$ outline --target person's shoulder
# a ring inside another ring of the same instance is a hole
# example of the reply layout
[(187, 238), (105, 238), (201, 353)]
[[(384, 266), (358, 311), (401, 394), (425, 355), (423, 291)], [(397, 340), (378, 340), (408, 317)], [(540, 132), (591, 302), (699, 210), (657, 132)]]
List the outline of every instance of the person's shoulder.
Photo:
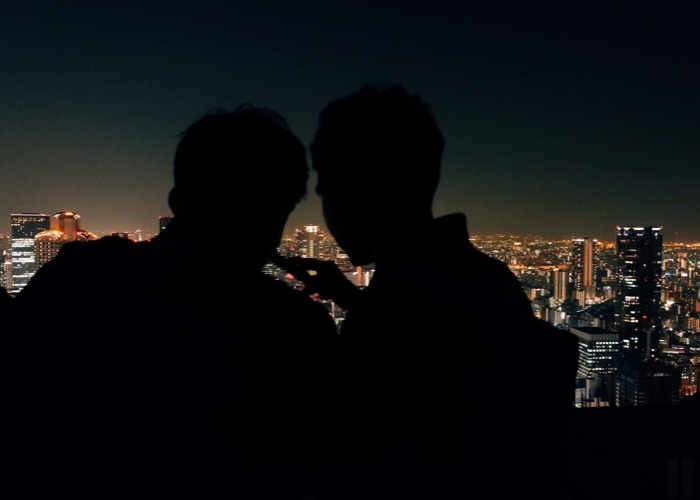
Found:
[(37, 293), (45, 292), (48, 296), (58, 290), (67, 293), (88, 295), (90, 290), (94, 290), (101, 286), (109, 287), (113, 276), (123, 276), (126, 270), (130, 269), (129, 249), (135, 246), (134, 242), (121, 238), (109, 236), (95, 240), (87, 241), (75, 241), (65, 243), (54, 257), (39, 268), (25, 287), (16, 297), (22, 300), (29, 298), (37, 298)]
[(519, 314), (515, 311), (511, 311), (500, 319), (501, 326), (509, 329), (509, 334), (505, 336), (510, 346), (515, 347), (515, 356), (530, 363), (532, 359), (538, 358), (546, 361), (530, 368), (533, 372), (538, 369), (562, 374), (570, 380), (574, 379), (579, 359), (578, 340), (575, 335), (568, 330), (559, 328), (544, 320), (533, 315)]
[(137, 243), (127, 239), (115, 236), (106, 236), (99, 239), (85, 242), (79, 241), (65, 243), (54, 258), (39, 269), (38, 275), (45, 268), (54, 272), (61, 270), (72, 273), (84, 273), (91, 277), (97, 277), (114, 274), (118, 275), (131, 266), (133, 258), (136, 254)]
[(93, 256), (96, 258), (102, 258), (114, 255), (122, 256), (127, 251), (135, 248), (136, 242), (117, 236), (106, 236), (95, 240), (87, 241), (73, 241), (65, 243), (60, 249), (57, 255), (50, 263), (57, 259), (74, 258), (84, 259)]
[(470, 247), (470, 251), (467, 253), (467, 257), (477, 265), (477, 268), (487, 272), (499, 274), (507, 272), (512, 274), (512, 273), (506, 264), (502, 261), (489, 255), (472, 244)]

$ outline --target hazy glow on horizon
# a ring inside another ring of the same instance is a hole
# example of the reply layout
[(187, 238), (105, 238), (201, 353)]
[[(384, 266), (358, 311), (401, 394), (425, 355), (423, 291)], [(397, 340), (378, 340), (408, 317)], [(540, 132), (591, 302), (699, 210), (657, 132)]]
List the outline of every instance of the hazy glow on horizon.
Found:
[[(0, 135), (0, 214), (7, 221), (0, 233), (8, 232), (10, 213), (72, 211), (82, 215), (85, 228), (95, 232), (158, 232), (158, 217), (171, 215), (166, 198), (172, 182), (172, 161), (179, 132), (209, 109), (249, 102), (279, 110), (305, 144), (311, 143), (319, 112), (327, 102), (371, 81), (403, 83), (430, 102), (446, 139), (442, 178), (434, 207), (435, 216), (457, 211), (468, 214), (470, 234), (512, 234), (613, 239), (616, 225), (664, 226), (666, 238), (700, 242), (698, 182), (693, 177), (700, 161), (698, 70), (700, 5), (651, 7), (591, 3), (581, 7), (563, 5), (539, 11), (532, 5), (501, 7), (408, 3), (397, 10), (395, 2), (380, 0), (366, 6), (310, 3), (301, 5), (187, 1), (169, 5), (126, 0), (109, 6), (99, 3), (14, 2), (3, 7), (0, 60), (4, 77), (0, 85), (3, 131)], [(312, 174), (307, 197), (290, 217), (288, 231), (311, 224), (325, 228)]]

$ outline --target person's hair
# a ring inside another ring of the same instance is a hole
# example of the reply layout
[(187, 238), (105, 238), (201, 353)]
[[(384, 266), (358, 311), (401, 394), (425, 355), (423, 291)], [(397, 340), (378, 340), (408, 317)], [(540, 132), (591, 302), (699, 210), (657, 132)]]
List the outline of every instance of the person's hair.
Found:
[(245, 104), (232, 111), (221, 109), (211, 110), (191, 125), (182, 133), (176, 150), (173, 173), (175, 188), (180, 198), (204, 207), (215, 208), (251, 205), (251, 210), (289, 211), (306, 196), (309, 170), (305, 146), (291, 131), (285, 119), (272, 109)]
[(432, 200), (439, 181), (442, 154), (444, 147), (444, 137), (428, 104), (417, 94), (410, 93), (404, 86), (396, 84), (392, 85), (369, 84), (348, 95), (332, 101), (320, 112), (318, 128), (310, 148), (313, 168), (319, 172), (324, 171), (324, 177), (356, 181), (365, 179), (377, 185), (382, 189), (402, 189), (415, 198), (428, 198)]

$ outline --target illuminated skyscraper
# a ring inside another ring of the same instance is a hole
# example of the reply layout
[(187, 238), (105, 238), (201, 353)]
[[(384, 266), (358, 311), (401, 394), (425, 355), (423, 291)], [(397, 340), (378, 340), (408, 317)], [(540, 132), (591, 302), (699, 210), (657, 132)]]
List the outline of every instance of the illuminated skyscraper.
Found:
[(573, 298), (577, 299), (581, 307), (585, 306), (587, 299), (592, 299), (595, 295), (594, 266), (594, 251), (596, 241), (584, 236), (584, 238), (572, 240), (572, 272)]
[(614, 363), (616, 355), (620, 349), (619, 333), (610, 331), (597, 327), (573, 327), (569, 330), (578, 338), (579, 344), (579, 363), (577, 371), (577, 377), (584, 378), (592, 373), (597, 374), (610, 374), (615, 372), (616, 368)]
[(324, 233), (318, 226), (312, 225), (307, 225), (302, 229), (295, 229), (295, 248), (293, 254), (296, 256), (311, 258), (320, 258), (319, 252), (321, 244), (323, 240)]
[(7, 288), (10, 293), (15, 293), (24, 288), (35, 272), (35, 235), (50, 228), (50, 216), (38, 213), (20, 213), (10, 215), (10, 236), (11, 240), (10, 257), (10, 272), (7, 278)]
[(623, 227), (617, 226), (617, 237), (616, 306), (617, 304), (616, 324), (622, 330), (623, 348), (646, 351), (655, 348), (651, 343), (651, 322), (656, 319), (660, 304), (662, 284), (662, 247), (663, 239), (660, 233), (661, 227)]
[(568, 271), (562, 269), (559, 269), (551, 271), (552, 293), (552, 297), (556, 302), (561, 303), (567, 300), (568, 292), (568, 279), (569, 275)]

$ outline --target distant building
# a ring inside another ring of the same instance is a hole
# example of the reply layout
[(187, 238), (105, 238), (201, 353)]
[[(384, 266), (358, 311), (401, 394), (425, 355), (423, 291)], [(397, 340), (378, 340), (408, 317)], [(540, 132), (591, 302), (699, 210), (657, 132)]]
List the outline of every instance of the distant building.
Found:
[(130, 240), (134, 242), (140, 242), (145, 241), (150, 237), (145, 233), (139, 229), (133, 232), (123, 231), (113, 231), (108, 235)]
[(0, 234), (0, 286), (7, 288), (7, 278), (9, 275), (11, 270), (10, 251), (10, 239), (9, 235)]
[(594, 374), (600, 375), (613, 373), (617, 370), (615, 361), (621, 349), (620, 342), (620, 334), (617, 332), (613, 332), (597, 327), (573, 327), (569, 330), (577, 337), (579, 348), (579, 366), (576, 377), (585, 378), (589, 375)]
[(551, 271), (552, 295), (553, 300), (558, 303), (562, 303), (569, 298), (568, 290), (569, 282), (569, 272), (563, 269), (556, 269)]
[(34, 268), (34, 273), (46, 263), (54, 258), (60, 249), (66, 242), (81, 241), (89, 241), (99, 239), (94, 233), (82, 229), (81, 224), (81, 216), (73, 212), (67, 211), (55, 213), (50, 219), (50, 229), (38, 233), (35, 237), (34, 253), (35, 257)]
[(681, 371), (671, 366), (658, 362), (647, 362), (642, 360), (640, 355), (635, 356), (629, 356), (621, 361), (621, 365), (613, 376), (614, 384), (615, 406), (640, 406), (671, 405), (676, 404), (680, 401)]
[(324, 232), (318, 226), (312, 225), (307, 225), (300, 229), (295, 229), (295, 243), (293, 253), (294, 256), (313, 258), (320, 258), (319, 252), (321, 248), (324, 237)]
[(653, 321), (657, 319), (660, 304), (662, 285), (662, 263), (663, 239), (660, 233), (661, 227), (623, 227), (617, 226), (617, 237), (616, 303), (618, 308), (616, 314), (616, 325), (623, 333), (623, 348), (647, 352), (658, 347), (646, 345), (647, 333), (650, 329)]
[(572, 239), (572, 258), (571, 273), (573, 293), (572, 298), (578, 301), (580, 307), (584, 307), (589, 299), (593, 299), (595, 295), (594, 264), (594, 253), (596, 241), (584, 236), (584, 238)]
[(35, 270), (35, 236), (41, 232), (49, 229), (51, 224), (49, 215), (38, 213), (19, 213), (10, 215), (10, 261), (9, 272), (6, 277), (6, 289), (13, 294), (24, 288), (34, 274)]
[(162, 233), (165, 228), (169, 225), (173, 218), (174, 217), (162, 216), (160, 217), (159, 218), (159, 233)]

